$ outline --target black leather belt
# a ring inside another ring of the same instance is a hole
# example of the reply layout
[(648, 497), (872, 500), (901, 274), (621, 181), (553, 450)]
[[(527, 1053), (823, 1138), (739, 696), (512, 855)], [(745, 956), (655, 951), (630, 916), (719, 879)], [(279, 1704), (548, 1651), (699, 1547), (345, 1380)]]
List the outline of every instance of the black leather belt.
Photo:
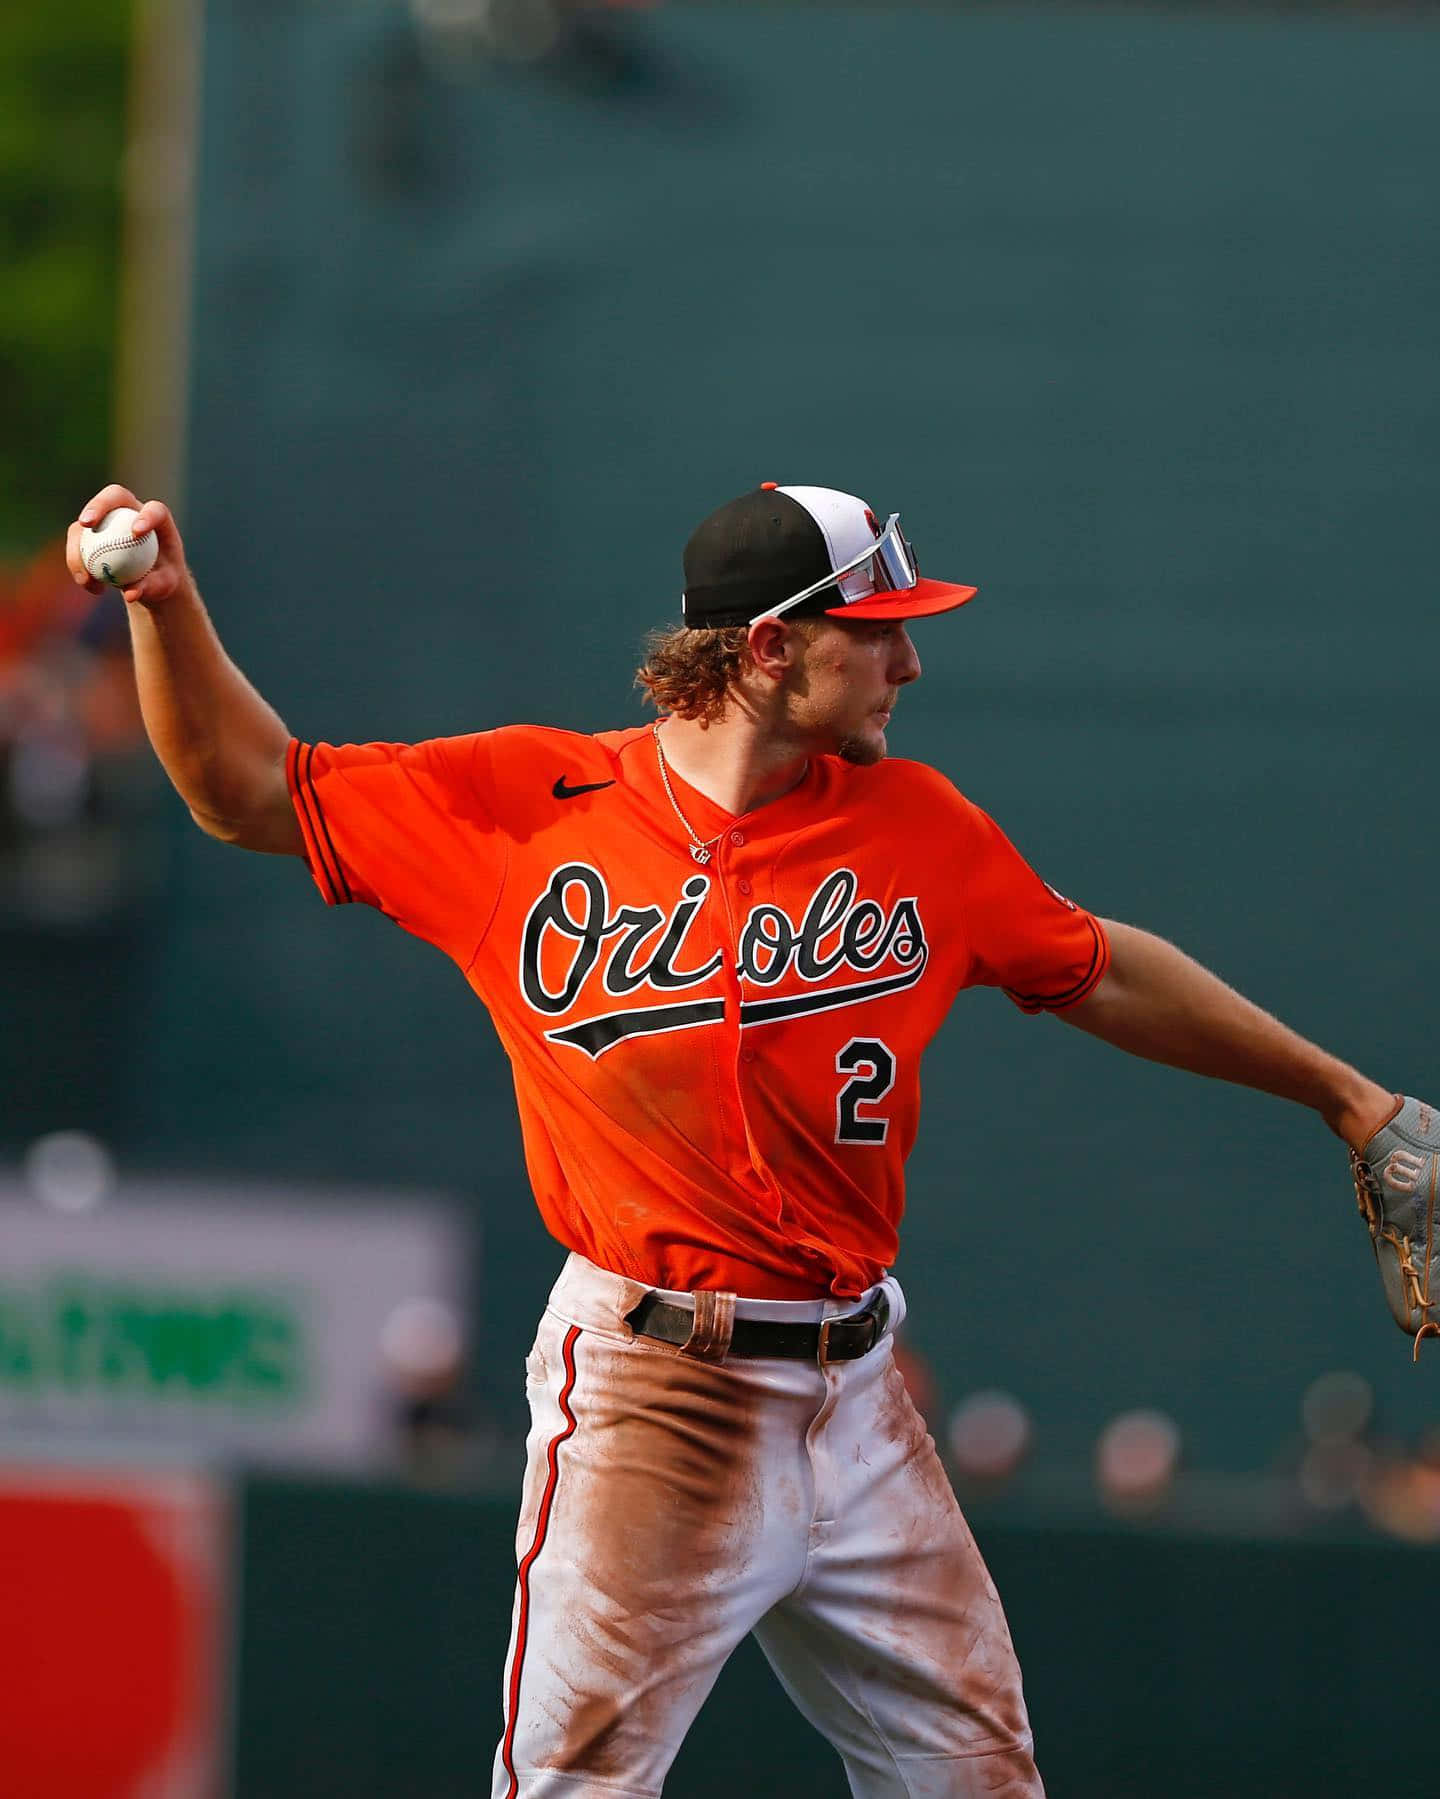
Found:
[[(856, 1359), (868, 1353), (879, 1342), (888, 1326), (890, 1307), (883, 1289), (859, 1312), (819, 1322), (786, 1322), (736, 1317), (727, 1352), (738, 1357), (800, 1359), (823, 1364)], [(650, 1291), (625, 1317), (635, 1334), (681, 1347), (687, 1343), (696, 1322), (691, 1308), (671, 1303)]]

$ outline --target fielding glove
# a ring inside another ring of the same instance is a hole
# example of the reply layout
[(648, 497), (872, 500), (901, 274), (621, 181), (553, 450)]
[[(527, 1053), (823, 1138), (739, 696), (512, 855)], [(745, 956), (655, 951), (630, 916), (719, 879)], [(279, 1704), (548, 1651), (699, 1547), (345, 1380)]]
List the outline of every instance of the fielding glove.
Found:
[(1363, 1151), (1350, 1151), (1357, 1203), (1369, 1231), (1387, 1301), (1398, 1327), (1414, 1337), (1414, 1356), (1417, 1360), (1422, 1338), (1440, 1334), (1436, 1313), (1440, 1306), (1440, 1246), (1437, 1242), (1437, 1180), (1440, 1176), (1440, 1113), (1429, 1104), (1405, 1096), (1388, 1122), (1365, 1144)]

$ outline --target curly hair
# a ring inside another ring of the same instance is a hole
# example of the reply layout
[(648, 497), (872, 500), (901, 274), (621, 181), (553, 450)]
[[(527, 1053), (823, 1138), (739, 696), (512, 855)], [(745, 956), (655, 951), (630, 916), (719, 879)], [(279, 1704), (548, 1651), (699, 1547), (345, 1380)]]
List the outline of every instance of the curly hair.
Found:
[(680, 626), (652, 632), (645, 642), (646, 657), (635, 676), (635, 683), (658, 710), (686, 719), (708, 721), (718, 718), (724, 710), (731, 685), (749, 660), (747, 627), (696, 629)]

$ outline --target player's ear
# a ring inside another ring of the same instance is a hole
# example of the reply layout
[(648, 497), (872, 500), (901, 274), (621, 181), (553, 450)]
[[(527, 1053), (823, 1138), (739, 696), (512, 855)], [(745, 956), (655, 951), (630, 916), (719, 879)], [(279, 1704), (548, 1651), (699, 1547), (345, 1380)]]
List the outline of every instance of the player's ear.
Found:
[(749, 627), (748, 642), (752, 661), (758, 673), (770, 680), (779, 681), (785, 678), (794, 666), (802, 647), (800, 636), (789, 622), (782, 618), (768, 618), (758, 621)]

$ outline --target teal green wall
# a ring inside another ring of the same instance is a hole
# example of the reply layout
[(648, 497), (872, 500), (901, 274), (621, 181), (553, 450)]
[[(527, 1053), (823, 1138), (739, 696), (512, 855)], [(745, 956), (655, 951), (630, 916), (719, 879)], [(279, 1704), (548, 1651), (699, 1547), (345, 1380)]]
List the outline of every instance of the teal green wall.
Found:
[[(1006, 1508), (974, 1513), (977, 1536), (1002, 1593), (1020, 1656), (1046, 1790), (1063, 1799), (1434, 1799), (1435, 1772), (1412, 1729), (1376, 1727), (1395, 1707), (1395, 1658), (1377, 1648), (1409, 1641), (1435, 1554), (1331, 1532), (1297, 1540), (1243, 1541), (1222, 1532), (1164, 1525), (1139, 1531), (1093, 1521), (1039, 1527)], [(235, 1697), (236, 1799), (468, 1799), (483, 1791), (494, 1750), (511, 1595), (513, 1519), (508, 1501), (309, 1485), (258, 1479), (244, 1488), (245, 1584), (236, 1622), (241, 1654)], [(666, 1790), (686, 1799), (753, 1794), (759, 1799), (841, 1799), (848, 1788), (833, 1752), (790, 1707), (752, 1641), (729, 1662), (679, 1756)]]
[[(635, 52), (617, 79), (512, 68), (455, 80), (416, 64), (403, 8), (214, 4), (207, 27), (187, 529), (194, 564), (233, 652), (302, 735), (410, 737), (530, 718), (595, 729), (641, 717), (627, 684), (641, 633), (674, 614), (682, 539), (711, 505), (765, 478), (840, 484), (902, 511), (928, 570), (982, 584), (974, 607), (916, 630), (927, 674), (897, 715), (892, 747), (936, 762), (997, 816), (1049, 879), (1095, 908), (1168, 934), (1296, 1024), (1398, 1086), (1440, 1091), (1431, 1017), (1436, 849), (1427, 675), (1437, 660), (1433, 521), (1440, 512), (1439, 248), (1432, 197), (1440, 155), (1440, 31), (1421, 21), (1092, 9), (736, 8), (675, 4), (615, 25)], [(1115, 1408), (1153, 1402), (1174, 1411), (1199, 1464), (1255, 1466), (1294, 1430), (1300, 1390), (1322, 1368), (1352, 1364), (1377, 1381), (1389, 1426), (1411, 1433), (1434, 1417), (1434, 1378), (1388, 1323), (1338, 1147), (1302, 1113), (1135, 1063), (989, 994), (964, 995), (932, 1056), (900, 1272), (913, 1293), (912, 1334), (949, 1396), (1000, 1383), (1035, 1408), (1042, 1458), (1079, 1459)], [(220, 849), (178, 824), (171, 912), (143, 949), (122, 1080), (131, 1159), (442, 1184), (472, 1196), (487, 1233), (483, 1370), (512, 1408), (531, 1317), (557, 1263), (524, 1190), (508, 1077), (489, 1027), (454, 969), (374, 916), (325, 913), (301, 869)]]

